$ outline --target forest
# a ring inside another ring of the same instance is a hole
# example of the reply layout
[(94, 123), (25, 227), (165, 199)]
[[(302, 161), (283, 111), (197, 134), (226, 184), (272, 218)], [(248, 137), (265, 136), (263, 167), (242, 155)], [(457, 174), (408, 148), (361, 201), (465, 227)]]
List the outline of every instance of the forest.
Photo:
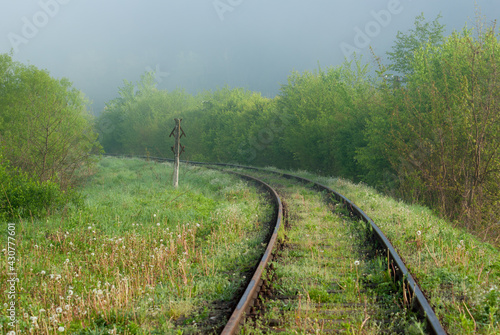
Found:
[(216, 90), (190, 94), (180, 88), (173, 91), (157, 90), (153, 73), (146, 73), (138, 83), (125, 81), (117, 98), (108, 102), (99, 117), (92, 118), (86, 110), (84, 97), (66, 80), (55, 80), (45, 71), (13, 62), (9, 55), (0, 56), (1, 114), (0, 125), (2, 195), (0, 199), (1, 214), (6, 217), (47, 211), (55, 200), (70, 196), (77, 172), (92, 164), (98, 153), (141, 155), (171, 157), (172, 140), (169, 136), (175, 118), (182, 118), (182, 126), (187, 136), (181, 140), (186, 149), (181, 158), (189, 161), (226, 162), (309, 171), (317, 174), (340, 177), (367, 184), (396, 198), (425, 205), (456, 223), (495, 243), (500, 241), (500, 86), (498, 70), (500, 63), (500, 45), (496, 26), (478, 26), (473, 29), (466, 28), (446, 36), (438, 18), (427, 22), (423, 16), (416, 17), (414, 29), (397, 35), (392, 49), (384, 58), (374, 55), (372, 61), (358, 59), (333, 67), (319, 67), (314, 71), (292, 72), (276, 97), (272, 99), (242, 88), (223, 87)]

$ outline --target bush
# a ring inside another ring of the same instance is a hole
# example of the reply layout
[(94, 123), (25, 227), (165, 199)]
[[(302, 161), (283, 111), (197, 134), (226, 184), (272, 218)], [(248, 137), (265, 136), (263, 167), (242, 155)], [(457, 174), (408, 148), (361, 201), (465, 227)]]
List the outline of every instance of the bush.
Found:
[(62, 208), (67, 202), (81, 202), (79, 196), (76, 192), (71, 190), (63, 191), (57, 183), (50, 181), (41, 182), (18, 170), (10, 167), (9, 162), (1, 162), (1, 155), (0, 157), (0, 219), (4, 220), (22, 217), (42, 217), (47, 215), (52, 211)]

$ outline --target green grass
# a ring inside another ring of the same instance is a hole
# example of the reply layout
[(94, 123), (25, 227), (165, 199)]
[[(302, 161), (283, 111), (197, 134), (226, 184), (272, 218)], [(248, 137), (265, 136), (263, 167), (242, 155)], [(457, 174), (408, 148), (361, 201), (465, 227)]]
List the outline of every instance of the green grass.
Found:
[(301, 176), (314, 180), (329, 186), (345, 196), (366, 212), (382, 230), (389, 239), (405, 262), (410, 272), (415, 278), (429, 299), (436, 313), (450, 334), (500, 334), (500, 251), (491, 244), (482, 242), (476, 237), (461, 229), (454, 227), (452, 223), (440, 218), (427, 208), (417, 205), (410, 205), (382, 195), (366, 185), (351, 183), (342, 179), (330, 178), (323, 178), (304, 172), (298, 172)]
[[(68, 205), (63, 211), (44, 220), (23, 220), (16, 223), (15, 231), (17, 262), (15, 266), (19, 279), (16, 301), (19, 333), (50, 334), (146, 334), (207, 333), (223, 324), (224, 320), (212, 320), (215, 308), (228, 308), (229, 301), (242, 284), (240, 276), (248, 271), (248, 260), (257, 258), (262, 249), (263, 227), (269, 219), (270, 210), (252, 185), (248, 186), (237, 177), (201, 168), (181, 166), (180, 188), (174, 190), (171, 185), (172, 166), (133, 159), (104, 158), (83, 190), (86, 200), (83, 208)], [(304, 176), (328, 185), (353, 201), (368, 214), (389, 238), (428, 297), (437, 314), (450, 334), (500, 334), (500, 254), (497, 248), (439, 218), (427, 208), (407, 204), (381, 195), (365, 185), (356, 185), (336, 178), (323, 178), (300, 172)], [(8, 266), (0, 269), (0, 334), (9, 331), (6, 306), (9, 301), (7, 292)], [(313, 302), (335, 299), (318, 285), (304, 291), (299, 282), (290, 280), (290, 290), (300, 291)], [(321, 228), (319, 219), (332, 220), (316, 205), (308, 204), (312, 220), (306, 228), (313, 232)], [(4, 222), (0, 224), (2, 253), (7, 257), (8, 224)], [(289, 250), (320, 259), (317, 249)], [(352, 280), (341, 284), (355, 286), (357, 279), (352, 266), (345, 270)], [(360, 269), (380, 266), (375, 261), (364, 261), (360, 258)], [(367, 278), (384, 286), (387, 278)], [(302, 190), (297, 196), (306, 196), (310, 192)], [(300, 269), (295, 269), (296, 274), (303, 275)]]
[[(269, 328), (277, 328), (287, 334), (324, 334), (334, 330), (355, 334), (395, 333), (403, 329), (409, 334), (423, 324), (407, 307), (401, 285), (394, 284), (394, 279), (387, 272), (387, 263), (384, 257), (374, 255), (367, 239), (367, 225), (342, 214), (346, 211), (340, 206), (335, 207), (327, 202), (325, 195), (309, 188), (305, 185), (270, 175), (257, 175), (275, 187), (279, 187), (280, 194), (287, 205), (288, 219), (286, 226), (284, 248), (276, 254), (273, 262), (272, 281), (273, 293), (271, 297), (262, 299), (263, 307), (258, 317), (247, 322), (241, 334), (265, 334)], [(396, 309), (399, 313), (391, 315), (390, 322), (381, 323)]]
[[(207, 333), (219, 328), (225, 321), (210, 318), (213, 310), (227, 306), (241, 286), (250, 261), (256, 262), (263, 249), (262, 244), (271, 209), (253, 185), (248, 185), (237, 177), (206, 169), (181, 166), (180, 186), (175, 190), (171, 185), (172, 166), (135, 159), (103, 158), (83, 190), (86, 201), (83, 208), (68, 207), (63, 211), (44, 220), (22, 220), (16, 224), (17, 271), (19, 279), (17, 301), (18, 334), (159, 334), (183, 332)], [(2, 333), (9, 329), (5, 305), (9, 302), (6, 293), (0, 296)], [(0, 274), (0, 291), (7, 291), (8, 268), (2, 267)], [(7, 223), (1, 223), (0, 228), (7, 236)], [(6, 237), (2, 242), (2, 250), (6, 247)]]

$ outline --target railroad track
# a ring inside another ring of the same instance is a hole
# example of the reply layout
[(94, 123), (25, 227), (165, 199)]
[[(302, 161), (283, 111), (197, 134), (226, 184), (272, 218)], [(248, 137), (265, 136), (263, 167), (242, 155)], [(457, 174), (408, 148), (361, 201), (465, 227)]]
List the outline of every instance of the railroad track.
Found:
[[(244, 178), (260, 184), (272, 197), (277, 211), (275, 224), (270, 235), (268, 246), (251, 280), (221, 334), (254, 333), (296, 333), (300, 334), (335, 333), (406, 333), (424, 330), (431, 334), (446, 334), (425, 297), (391, 244), (372, 220), (352, 202), (328, 187), (300, 177), (254, 168), (223, 164), (189, 163), (213, 167), (239, 174)], [(158, 161), (171, 161), (163, 158), (142, 157)], [(233, 170), (245, 170), (245, 174)]]

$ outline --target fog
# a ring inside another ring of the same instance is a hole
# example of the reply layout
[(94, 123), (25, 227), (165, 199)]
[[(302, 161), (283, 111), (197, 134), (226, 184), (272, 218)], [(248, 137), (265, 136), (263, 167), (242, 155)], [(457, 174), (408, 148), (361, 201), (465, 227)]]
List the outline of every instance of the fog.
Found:
[[(294, 70), (301, 71), (339, 65), (354, 51), (364, 55), (365, 61), (372, 62), (369, 46), (384, 60), (399, 30), (404, 32), (413, 27), (415, 17), (423, 12), (428, 21), (441, 14), (448, 33), (475, 24), (475, 6), (472, 0), (419, 1), (403, 0), (360, 0), (352, 1), (308, 0), (149, 0), (142, 1), (120, 0), (52, 0), (22, 1), (0, 0), (0, 53), (13, 53), (14, 60), (46, 69), (55, 77), (66, 77), (93, 102), (89, 107), (94, 114), (99, 114), (106, 102), (116, 97), (123, 80), (136, 81), (147, 71), (155, 72), (158, 88), (170, 90), (183, 88), (192, 93), (224, 86), (247, 88), (271, 97), (279, 93), (280, 85), (286, 83), (288, 75)], [(498, 19), (500, 12), (499, 0), (476, 0), (477, 4), (488, 22)]]

